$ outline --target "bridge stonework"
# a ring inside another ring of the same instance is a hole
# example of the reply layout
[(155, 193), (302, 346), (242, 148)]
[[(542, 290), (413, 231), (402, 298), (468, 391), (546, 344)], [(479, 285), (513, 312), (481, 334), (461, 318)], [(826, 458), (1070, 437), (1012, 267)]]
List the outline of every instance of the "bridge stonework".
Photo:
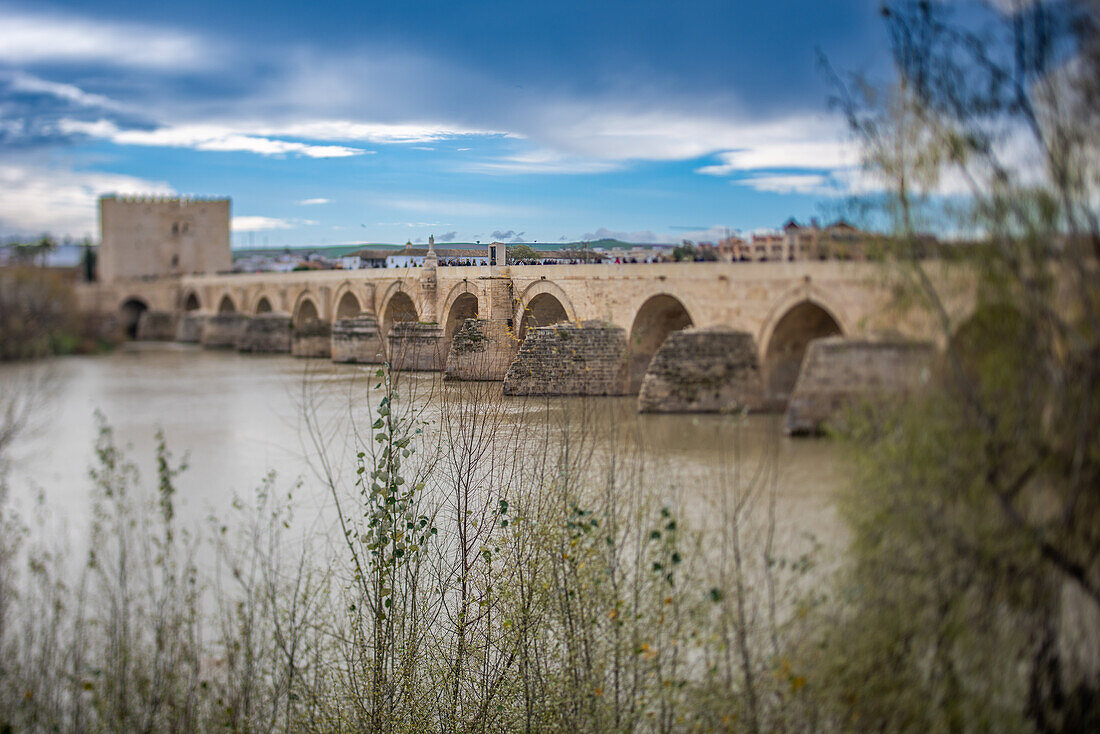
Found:
[[(836, 335), (861, 338), (887, 332), (895, 338), (927, 339), (932, 333), (931, 323), (893, 308), (889, 272), (879, 264), (838, 261), (616, 264), (438, 267), (185, 276), (151, 279), (119, 280), (82, 286), (79, 296), (86, 310), (122, 314), (152, 310), (179, 314), (185, 324), (204, 320), (203, 341), (223, 345), (246, 318), (265, 312), (288, 317), (296, 330), (313, 318), (331, 327), (344, 320), (365, 319), (354, 329), (350, 320), (331, 331), (334, 348), (302, 350), (344, 361), (373, 361), (381, 350), (415, 340), (416, 357), (407, 350), (398, 358), (415, 368), (445, 369), (449, 359), (457, 360), (449, 370), (450, 379), (502, 379), (530, 330), (560, 322), (602, 322), (622, 329), (627, 342), (626, 391), (637, 393), (653, 358), (672, 331), (718, 327), (747, 334), (755, 344), (765, 403), (785, 404), (792, 393), (807, 346), (814, 339)], [(955, 312), (967, 311), (972, 297), (964, 292), (948, 307)], [(666, 374), (677, 356), (664, 354), (661, 361)], [(463, 328), (472, 319), (480, 323)]]

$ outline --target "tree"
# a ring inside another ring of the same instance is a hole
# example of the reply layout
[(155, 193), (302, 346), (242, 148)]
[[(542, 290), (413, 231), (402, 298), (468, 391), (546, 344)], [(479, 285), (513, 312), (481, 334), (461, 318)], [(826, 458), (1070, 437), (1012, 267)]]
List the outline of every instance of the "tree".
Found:
[[(1078, 731), (1100, 728), (1100, 504), (1100, 215), (1100, 81), (1100, 13), (1096, 2), (1037, 2), (962, 10), (931, 2), (894, 3), (883, 9), (896, 64), (897, 82), (885, 95), (859, 79), (839, 82), (841, 104), (864, 148), (867, 177), (886, 191), (879, 201), (896, 226), (899, 268), (908, 302), (927, 312), (947, 347), (937, 379), (920, 399), (853, 432), (859, 470), (844, 512), (853, 527), (853, 553), (844, 591), (854, 600), (825, 644), (829, 651), (821, 684), (838, 720), (865, 730), (917, 729)], [(969, 243), (943, 245), (934, 261), (919, 260), (919, 230), (929, 226), (966, 233)], [(960, 281), (974, 307), (965, 321), (952, 308)]]
[(83, 249), (81, 264), (83, 272), (83, 277), (86, 282), (94, 282), (96, 278), (97, 251), (92, 248), (90, 239), (86, 238), (82, 243)]
[(525, 244), (516, 244), (507, 246), (506, 250), (507, 262), (510, 264), (522, 261), (532, 260), (536, 260), (541, 256), (533, 248)]
[(673, 248), (672, 253), (673, 260), (677, 262), (684, 261), (693, 261), (697, 254), (697, 249), (693, 243), (687, 240), (683, 240), (682, 244)]

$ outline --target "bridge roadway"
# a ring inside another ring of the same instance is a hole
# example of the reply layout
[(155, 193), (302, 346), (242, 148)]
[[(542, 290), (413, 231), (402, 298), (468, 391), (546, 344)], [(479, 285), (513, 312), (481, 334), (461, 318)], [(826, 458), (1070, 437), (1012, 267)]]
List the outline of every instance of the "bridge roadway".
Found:
[(642, 371), (670, 332), (687, 327), (729, 327), (752, 334), (766, 378), (793, 384), (808, 340), (831, 335), (862, 337), (884, 332), (916, 338), (928, 338), (933, 332), (926, 320), (892, 307), (889, 271), (873, 263), (834, 261), (797, 261), (789, 262), (532, 265), (380, 269), (275, 273), (199, 275), (85, 285), (80, 295), (86, 309), (118, 313), (133, 323), (143, 309), (181, 314), (286, 314), (295, 328), (309, 318), (331, 323), (363, 314), (376, 317), (383, 337), (400, 321), (433, 322), (441, 326), (448, 342), (466, 318), (508, 322), (521, 343), (530, 327), (563, 321), (578, 322), (598, 320), (622, 327), (628, 337), (632, 374)]

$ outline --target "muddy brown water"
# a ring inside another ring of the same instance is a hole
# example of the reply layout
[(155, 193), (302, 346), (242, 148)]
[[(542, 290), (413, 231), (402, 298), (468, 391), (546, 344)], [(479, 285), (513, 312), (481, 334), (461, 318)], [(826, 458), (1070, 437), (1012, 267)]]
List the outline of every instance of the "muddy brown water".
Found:
[[(345, 491), (353, 480), (356, 448), (352, 426), (369, 427), (368, 410), (378, 399), (374, 366), (339, 365), (284, 356), (251, 356), (172, 344), (130, 344), (110, 355), (62, 358), (49, 362), (50, 388), (35, 416), (32, 428), (13, 448), (9, 501), (30, 513), (38, 493), (57, 531), (78, 539), (89, 512), (90, 479), (97, 428), (95, 411), (102, 413), (139, 468), (146, 487), (156, 484), (153, 454), (156, 430), (162, 430), (175, 456), (188, 455), (189, 469), (177, 479), (180, 521), (196, 524), (227, 514), (235, 492), (247, 497), (269, 471), (277, 472), (279, 488), (301, 481), (295, 502), (330, 528), (332, 494), (317, 474), (318, 447), (307, 429), (307, 412), (321, 429), (322, 444)], [(400, 386), (412, 404), (423, 408), (425, 447), (441, 446), (443, 417), (438, 402), (443, 394), (451, 401), (450, 415), (465, 407), (467, 415), (501, 414), (505, 440), (525, 441), (524, 456), (560, 444), (564, 435), (581, 435), (600, 457), (589, 469), (591, 476), (605, 478), (612, 453), (623, 485), (643, 484), (661, 498), (683, 503), (702, 523), (716, 523), (716, 504), (750, 482), (764, 457), (775, 457), (775, 517), (782, 538), (795, 539), (812, 535), (835, 547), (842, 537), (832, 500), (844, 474), (836, 447), (827, 440), (782, 438), (774, 416), (637, 415), (634, 398), (530, 399), (500, 397), (498, 384), (445, 385), (435, 373), (408, 373)], [(13, 386), (24, 371), (42, 366), (2, 365), (0, 379)]]

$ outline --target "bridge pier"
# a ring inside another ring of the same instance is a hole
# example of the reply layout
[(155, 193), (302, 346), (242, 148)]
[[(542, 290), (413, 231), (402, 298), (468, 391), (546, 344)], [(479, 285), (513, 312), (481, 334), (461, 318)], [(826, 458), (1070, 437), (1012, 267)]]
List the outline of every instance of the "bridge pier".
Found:
[(174, 341), (177, 325), (177, 314), (166, 311), (145, 310), (141, 313), (138, 319), (135, 338), (142, 341)]
[(381, 363), (385, 361), (385, 347), (376, 317), (369, 315), (360, 315), (355, 317), (337, 319), (332, 328), (331, 343), (330, 349), (332, 361), (339, 363)]
[(506, 395), (623, 395), (628, 393), (627, 341), (624, 328), (602, 321), (587, 321), (580, 324), (566, 323), (528, 329), (526, 337), (506, 374), (503, 388)]
[(484, 381), (499, 381), (504, 379), (519, 348), (519, 344), (508, 319), (467, 319), (454, 332), (446, 361), (445, 378), (451, 380)]
[(388, 338), (388, 360), (392, 368), (399, 371), (438, 371), (444, 368), (446, 357), (445, 349), (446, 343), (444, 329), (438, 324), (409, 321), (395, 323), (391, 328)]
[(642, 383), (639, 398), (639, 411), (645, 413), (712, 413), (759, 409), (763, 401), (763, 385), (756, 342), (751, 334), (726, 327), (680, 329), (669, 334), (652, 359)]
[(213, 349), (226, 348), (230, 349), (236, 348), (238, 338), (251, 317), (235, 312), (213, 314), (207, 318), (203, 327), (201, 342), (203, 347)]
[(290, 350), (294, 357), (313, 358), (331, 358), (332, 329), (328, 322), (318, 319), (308, 319), (294, 328), (291, 343)]
[(286, 353), (290, 351), (290, 317), (282, 314), (262, 313), (249, 319), (246, 324), (242, 327), (236, 343), (237, 351), (245, 353)]
[(194, 311), (184, 312), (180, 317), (176, 331), (175, 338), (177, 342), (186, 343), (200, 343), (203, 329), (207, 316)]
[(933, 363), (934, 349), (932, 343), (912, 341), (860, 339), (829, 337), (810, 341), (784, 419), (785, 432), (789, 435), (818, 434), (832, 422), (842, 419), (844, 412), (865, 403), (891, 399), (918, 388), (927, 378)]

